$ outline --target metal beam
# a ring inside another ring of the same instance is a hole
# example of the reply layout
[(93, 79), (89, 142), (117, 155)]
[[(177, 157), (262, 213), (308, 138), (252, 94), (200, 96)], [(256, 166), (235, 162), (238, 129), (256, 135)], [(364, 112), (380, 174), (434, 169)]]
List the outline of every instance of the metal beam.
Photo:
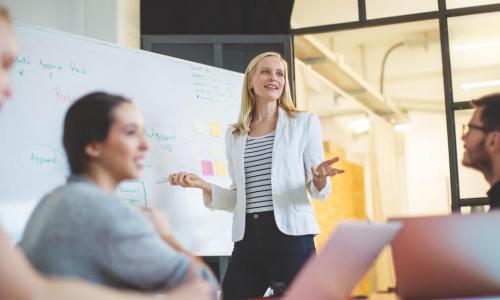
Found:
[(443, 81), (445, 100), (445, 106), (447, 125), (448, 146), (449, 152), (450, 182), (452, 203), (451, 208), (452, 212), (460, 212), (460, 197), (459, 182), (457, 160), (457, 156), (455, 128), (455, 121), (453, 107), (453, 97), (452, 78), (449, 45), (448, 26), (446, 14), (446, 0), (438, 0), (439, 12), (439, 23), (441, 43), (442, 68), (443, 72)]

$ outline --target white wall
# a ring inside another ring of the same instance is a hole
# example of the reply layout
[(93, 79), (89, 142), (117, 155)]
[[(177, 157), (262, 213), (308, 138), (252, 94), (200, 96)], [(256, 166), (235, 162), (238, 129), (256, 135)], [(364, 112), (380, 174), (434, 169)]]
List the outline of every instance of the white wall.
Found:
[(140, 31), (139, 8), (140, 0), (24, 0), (2, 0), (0, 3), (9, 9), (14, 21), (26, 24), (49, 28), (74, 34), (81, 35), (105, 41), (118, 44), (122, 46), (140, 48)]
[(440, 113), (410, 112), (408, 115), (410, 127), (410, 131), (400, 134), (404, 134), (405, 151), (404, 158), (406, 167), (407, 189), (407, 200), (408, 214), (414, 215), (435, 214), (442, 214), (450, 212), (450, 207), (451, 203), (448, 149), (445, 115)]
[[(400, 178), (398, 192), (400, 198), (397, 202), (397, 207), (385, 207), (389, 211), (407, 215), (441, 214), (450, 213), (451, 202), (447, 134), (446, 129), (446, 122), (444, 113), (414, 111), (409, 113), (408, 117), (410, 129), (406, 132), (397, 132), (396, 142), (393, 146), (395, 155), (389, 158), (394, 161), (398, 174), (405, 178)], [(354, 135), (346, 129), (342, 121), (335, 117), (322, 119), (323, 133), (323, 138), (345, 147), (347, 159), (359, 163), (365, 167), (370, 168), (366, 162), (370, 149), (368, 143), (367, 135)], [(365, 178), (366, 182), (370, 182), (370, 178)]]

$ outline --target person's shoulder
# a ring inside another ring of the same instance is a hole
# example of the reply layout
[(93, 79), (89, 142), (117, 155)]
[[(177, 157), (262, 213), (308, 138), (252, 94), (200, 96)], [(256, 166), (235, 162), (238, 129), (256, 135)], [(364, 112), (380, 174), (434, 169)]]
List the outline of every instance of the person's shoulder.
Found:
[(72, 215), (72, 212), (80, 206), (79, 203), (92, 203), (93, 199), (93, 192), (81, 184), (77, 183), (67, 183), (57, 187), (45, 195), (41, 200), (36, 209), (37, 213), (49, 214), (68, 215)]
[(61, 205), (65, 204), (68, 200), (69, 196), (73, 194), (73, 187), (72, 187), (67, 183), (66, 183), (55, 188), (45, 195), (42, 199), (40, 203), (40, 206), (48, 206)]
[(229, 126), (228, 126), (225, 132), (225, 134), (226, 138), (230, 137), (234, 135), (234, 132), (235, 128), (231, 125)]
[(235, 142), (236, 140), (240, 135), (236, 133), (236, 131), (235, 127), (231, 125), (231, 126), (228, 127), (225, 134), (225, 139), (227, 144), (229, 145)]
[(311, 113), (312, 112), (302, 111), (298, 111), (294, 113), (296, 118), (305, 119), (310, 119), (311, 117), (315, 117), (315, 114)]
[(92, 182), (88, 181), (77, 181), (75, 182), (70, 182), (56, 191), (60, 196), (58, 197), (60, 202), (65, 202), (69, 211), (67, 215), (73, 215), (81, 221), (87, 222), (92, 222), (95, 228), (106, 227), (124, 222), (128, 222), (136, 224), (137, 215), (140, 215), (135, 208), (121, 200), (113, 193), (104, 191)]
[(75, 191), (74, 187), (67, 183), (57, 187), (45, 195), (37, 205), (30, 217), (30, 223), (35, 224), (35, 227), (44, 226), (49, 226), (49, 224), (57, 224), (64, 223), (75, 215), (75, 199), (77, 196), (74, 191)]
[(92, 203), (93, 202), (100, 202), (99, 199), (105, 197), (109, 197), (105, 192), (100, 189), (94, 184), (90, 182), (84, 181), (70, 181), (64, 185), (57, 188), (47, 196), (60, 199), (62, 201), (70, 201), (77, 202), (84, 201)]
[(42, 200), (42, 204), (44, 209), (50, 208), (51, 211), (56, 211), (64, 213), (64, 215), (71, 216), (78, 215), (78, 218), (106, 218), (115, 213), (116, 207), (119, 204), (114, 194), (103, 191), (92, 182), (88, 180), (79, 180), (75, 181), (70, 179), (67, 183), (55, 189), (44, 197)]
[(309, 124), (310, 122), (314, 122), (320, 119), (313, 113), (304, 111), (297, 111), (296, 113), (295, 111), (290, 119), (290, 120), (299, 124)]

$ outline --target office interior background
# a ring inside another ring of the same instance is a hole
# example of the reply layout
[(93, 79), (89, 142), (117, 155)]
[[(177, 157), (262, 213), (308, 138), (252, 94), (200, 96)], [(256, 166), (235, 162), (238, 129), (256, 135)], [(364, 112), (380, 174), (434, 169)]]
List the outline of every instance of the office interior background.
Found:
[[(337, 222), (343, 219), (385, 220), (399, 216), (462, 213), (488, 210), (485, 199), (488, 185), (479, 173), (462, 167), (460, 161), (463, 153), (461, 125), (467, 123), (472, 113), (470, 100), (500, 90), (500, 0), (294, 0), (183, 1), (121, 0), (1, 0), (1, 4), (9, 8), (15, 22), (50, 28), (115, 43), (125, 47), (140, 48), (242, 72), (252, 56), (266, 50), (279, 51), (287, 58), (297, 107), (318, 114), (322, 124), (326, 156), (341, 156), (340, 166), (348, 171), (344, 175), (334, 178), (332, 194), (326, 202), (313, 202), (323, 231), (316, 241), (320, 247)], [(386, 251), (356, 289), (359, 292), (382, 290), (395, 285), (389, 257)]]

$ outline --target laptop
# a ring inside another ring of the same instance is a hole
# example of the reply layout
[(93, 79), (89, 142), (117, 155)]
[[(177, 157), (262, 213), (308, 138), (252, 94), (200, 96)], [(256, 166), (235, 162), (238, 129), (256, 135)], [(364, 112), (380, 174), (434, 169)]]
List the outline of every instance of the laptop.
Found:
[(392, 243), (392, 252), (396, 277), (396, 290), (398, 295), (403, 298), (417, 299), (463, 297), (494, 295), (500, 295), (500, 213), (495, 212), (486, 214), (419, 217), (395, 219), (402, 222), (403, 227)]
[(400, 228), (400, 222), (391, 222), (382, 224), (359, 221), (348, 221), (339, 223), (318, 255), (314, 255), (309, 259), (293, 281), (282, 299), (287, 300), (322, 300), (326, 299), (335, 300), (345, 300), (350, 294), (382, 250), (396, 235)]

